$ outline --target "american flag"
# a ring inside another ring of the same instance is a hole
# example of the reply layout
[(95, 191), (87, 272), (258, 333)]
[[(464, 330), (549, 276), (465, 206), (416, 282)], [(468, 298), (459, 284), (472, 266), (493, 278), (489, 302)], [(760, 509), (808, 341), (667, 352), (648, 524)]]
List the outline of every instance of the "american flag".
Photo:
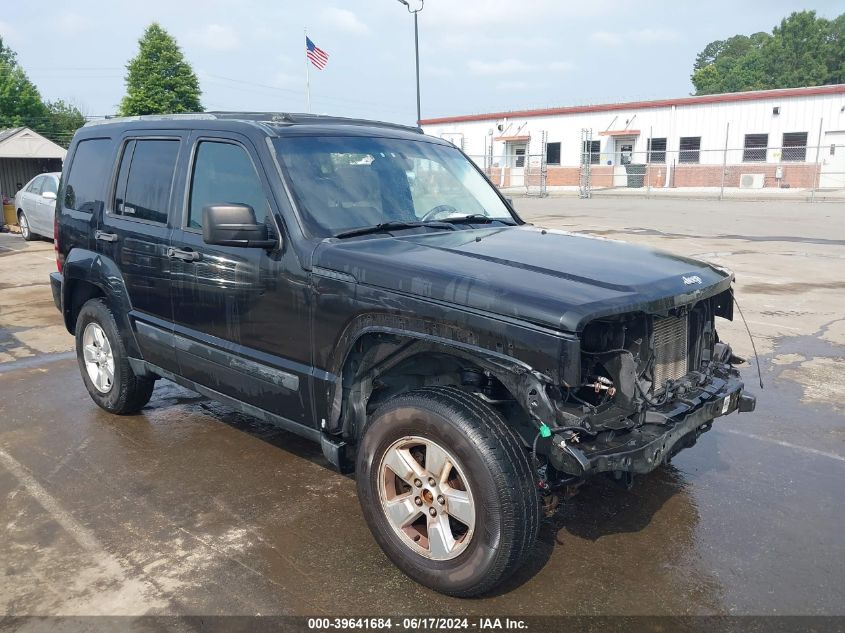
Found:
[(316, 68), (321, 70), (325, 68), (329, 57), (327, 53), (315, 45), (312, 40), (306, 36), (306, 56)]

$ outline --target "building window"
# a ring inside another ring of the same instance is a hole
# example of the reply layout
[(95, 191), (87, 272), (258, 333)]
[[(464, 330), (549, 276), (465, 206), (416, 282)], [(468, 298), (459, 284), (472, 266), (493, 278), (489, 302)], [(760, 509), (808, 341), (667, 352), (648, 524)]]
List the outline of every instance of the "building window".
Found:
[(592, 165), (596, 165), (600, 164), (600, 140), (594, 140), (592, 141), (584, 141), (582, 148), (582, 164), (586, 164), (588, 162)]
[(746, 134), (745, 138), (743, 156), (743, 162), (765, 162), (766, 160), (768, 141), (768, 134)]
[(784, 133), (782, 143), (782, 161), (789, 161), (804, 162), (806, 159), (808, 132), (794, 132), (792, 133)]
[(561, 142), (554, 142), (552, 143), (547, 143), (546, 148), (546, 163), (552, 165), (560, 165), (561, 147)]
[(679, 163), (700, 163), (700, 155), (701, 137), (681, 137), (679, 145)]
[(647, 143), (648, 161), (650, 163), (665, 163), (666, 161), (667, 138), (650, 138)]

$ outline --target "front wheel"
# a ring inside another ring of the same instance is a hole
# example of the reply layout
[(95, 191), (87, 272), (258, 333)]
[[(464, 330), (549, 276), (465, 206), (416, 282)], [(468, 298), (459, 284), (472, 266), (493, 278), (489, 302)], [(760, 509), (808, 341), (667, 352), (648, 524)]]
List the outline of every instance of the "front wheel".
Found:
[(357, 455), (357, 482), (359, 498), (368, 524), (377, 542), (394, 564), (414, 580), (437, 591), (455, 596), (470, 597), (485, 593), (518, 569), (534, 545), (540, 518), (538, 498), (524, 447), (495, 410), (473, 395), (452, 387), (423, 388), (391, 399), (373, 414), (366, 427)]

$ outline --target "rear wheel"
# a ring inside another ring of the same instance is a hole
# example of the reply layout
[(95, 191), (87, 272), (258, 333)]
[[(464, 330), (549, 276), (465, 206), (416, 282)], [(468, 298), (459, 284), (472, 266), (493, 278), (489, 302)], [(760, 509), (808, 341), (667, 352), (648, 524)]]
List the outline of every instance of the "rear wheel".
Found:
[(524, 447), (495, 410), (473, 395), (451, 387), (424, 388), (391, 399), (372, 416), (365, 429), (357, 456), (357, 483), (360, 501), (373, 536), (394, 564), (416, 581), (443, 593), (464, 597), (482, 594), (509, 576), (520, 566), (534, 545), (540, 518), (538, 498)]
[(112, 413), (125, 414), (137, 412), (150, 400), (154, 386), (154, 378), (136, 375), (129, 364), (125, 345), (114, 315), (104, 300), (98, 298), (89, 300), (81, 307), (76, 324), (76, 348), (78, 361), (84, 383), (93, 400), (102, 408)]
[(31, 241), (35, 239), (35, 237), (31, 230), (28, 220), (24, 211), (19, 209), (18, 216), (18, 224), (21, 230), (21, 235), (25, 241)]

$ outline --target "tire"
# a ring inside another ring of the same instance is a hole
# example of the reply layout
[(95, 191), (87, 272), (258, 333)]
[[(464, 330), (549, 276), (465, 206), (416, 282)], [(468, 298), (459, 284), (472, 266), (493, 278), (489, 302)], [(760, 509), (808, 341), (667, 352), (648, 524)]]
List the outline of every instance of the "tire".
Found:
[(18, 215), (18, 223), (21, 230), (21, 234), (22, 238), (26, 241), (32, 241), (36, 239), (36, 238), (30, 227), (28, 220), (23, 210), (19, 210)]
[[(439, 592), (461, 598), (484, 594), (512, 574), (526, 559), (536, 540), (540, 518), (539, 499), (525, 448), (498, 413), (477, 397), (454, 387), (429, 387), (398, 395), (381, 406), (369, 419), (358, 447), (356, 469), (357, 488), (363, 514), (375, 539), (392, 562), (413, 580)], [(424, 466), (431, 466), (436, 485), (423, 481), (429, 473)], [(437, 538), (449, 528), (452, 537)], [(454, 465), (440, 468), (445, 459)], [(406, 459), (418, 456), (410, 465)], [(406, 469), (401, 478), (396, 471)]]
[[(87, 301), (79, 311), (75, 330), (77, 359), (85, 386), (96, 404), (108, 412), (121, 415), (135, 413), (148, 403), (151, 397), (155, 382), (154, 378), (136, 376), (129, 364), (124, 340), (112, 311), (104, 300), (98, 298)], [(104, 370), (100, 372), (92, 369), (92, 362)]]

